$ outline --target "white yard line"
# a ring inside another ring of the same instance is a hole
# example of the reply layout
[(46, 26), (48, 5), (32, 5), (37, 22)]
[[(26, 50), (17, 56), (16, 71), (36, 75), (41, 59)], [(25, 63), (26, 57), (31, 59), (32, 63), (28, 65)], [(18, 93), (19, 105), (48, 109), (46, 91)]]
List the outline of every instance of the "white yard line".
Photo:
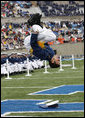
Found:
[[(5, 113), (5, 114), (1, 115), (1, 117), (10, 117), (5, 115), (10, 115), (11, 113), (49, 113), (52, 112), (53, 113), (53, 112), (63, 112), (64, 113), (64, 112), (84, 112), (84, 110), (74, 111), (74, 110), (71, 110), (71, 111), (26, 111), (26, 112), (7, 112), (7, 113)], [(30, 116), (26, 116), (26, 117), (30, 117)], [(20, 117), (23, 117), (23, 116), (20, 116)], [(14, 116), (15, 118), (16, 116)], [(11, 116), (10, 116), (11, 117)], [(13, 116), (12, 117), (13, 117)], [(25, 116), (24, 116), (25, 117)], [(34, 116), (33, 116), (34, 117)], [(37, 116), (36, 117), (37, 117)], [(39, 116), (38, 117), (39, 117)]]
[[(72, 78), (83, 78), (85, 76), (75, 76), (71, 77), (73, 76), (69, 77), (70, 76), (62, 77), (64, 76), (60, 77), (56, 76), (54, 77), (53, 78), (53, 79), (60, 78), (61, 79), (62, 78), (66, 79), (64, 78), (69, 78), (67, 79)], [(40, 80), (41, 76), (40, 78), (27, 78), (30, 79), (35, 79)], [(46, 78), (41, 78), (44, 79), (49, 79), (49, 77), (44, 77)], [(16, 79), (20, 79), (22, 78), (18, 78)]]
[[(49, 79), (49, 77), (41, 78), (43, 77), (37, 78), (33, 78), (29, 77), (31, 78), (27, 77), (29, 78), (14, 78), (10, 80), (11, 79), (8, 80), (2, 79), (2, 81), (9, 81), (16, 80), (25, 79), (23, 80), (28, 79), (29, 80), (30, 78), (30, 80), (34, 79), (39, 80), (42, 78), (43, 79)], [(69, 77), (71, 76), (62, 77), (64, 76), (60, 77), (56, 76), (52, 78), (54, 79), (59, 78), (60, 79), (65, 78), (63, 79), (68, 78), (68, 79), (71, 78), (84, 78), (84, 76), (80, 76), (74, 75), (76, 76), (71, 77), (73, 76)]]
[(38, 116), (1, 116), (4, 117), (40, 117)]
[(14, 88), (49, 88), (54, 86), (35, 86), (33, 87), (0, 87), (3, 88), (11, 88), (9, 89)]

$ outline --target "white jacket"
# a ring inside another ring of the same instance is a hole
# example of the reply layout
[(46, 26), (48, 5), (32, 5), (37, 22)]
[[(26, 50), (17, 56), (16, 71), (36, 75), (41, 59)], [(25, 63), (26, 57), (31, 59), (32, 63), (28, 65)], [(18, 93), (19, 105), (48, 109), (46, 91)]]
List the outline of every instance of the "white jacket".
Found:
[[(43, 42), (44, 40), (45, 43), (53, 41), (56, 41), (56, 36), (51, 30), (44, 27), (43, 28), (38, 25), (33, 25), (32, 28), (32, 32), (38, 32), (39, 34), (38, 35), (38, 39), (36, 40)], [(29, 52), (31, 48), (30, 42), (31, 34), (30, 35), (26, 37), (24, 41), (24, 45), (26, 48), (26, 50), (27, 48)]]

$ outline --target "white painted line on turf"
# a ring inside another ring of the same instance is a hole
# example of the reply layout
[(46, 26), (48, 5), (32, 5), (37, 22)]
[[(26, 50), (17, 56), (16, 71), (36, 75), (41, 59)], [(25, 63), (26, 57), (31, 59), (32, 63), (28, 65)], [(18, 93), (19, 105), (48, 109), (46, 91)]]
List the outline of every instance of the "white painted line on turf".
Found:
[[(54, 74), (59, 73), (60, 74), (66, 72), (64, 73), (69, 73), (67, 72), (72, 73), (70, 72), (74, 73), (72, 72), (84, 73), (84, 71), (75, 71), (65, 70), (62, 72), (59, 71), (53, 72), (48, 73), (51, 74), (56, 73)], [(27, 77), (23, 78), (14, 78), (11, 80), (16, 79), (34, 79), (32, 77), (26, 78)], [(6, 81), (8, 81), (7, 79)]]
[(77, 72), (80, 73), (84, 73), (84, 71), (68, 71), (64, 69), (65, 70), (61, 72), (61, 71), (52, 72), (48, 73), (51, 74), (56, 73), (54, 74), (59, 73), (61, 74), (62, 73), (71, 73), (75, 72), (73, 73)]
[(53, 112), (51, 113), (56, 112), (63, 112), (61, 113), (66, 112), (84, 112), (84, 110), (77, 110), (79, 111), (75, 110), (77, 111), (72, 110), (70, 111), (30, 111), (22, 112), (24, 111), (20, 112), (8, 112), (0, 116), (5, 117), (6, 115), (10, 115), (12, 113), (48, 113)]
[(9, 89), (14, 88), (49, 88), (53, 86), (42, 86), (44, 87), (40, 86), (35, 86), (33, 87), (0, 87), (3, 88), (11, 88)]
[(71, 95), (79, 92), (82, 93), (84, 92), (82, 91), (77, 91), (70, 93), (67, 95)]
[[(38, 116), (1, 116), (4, 117), (40, 117)], [(10, 114), (11, 114), (11, 113), (10, 112)], [(8, 115), (9, 115), (9, 114), (8, 113)]]
[[(79, 76), (77, 77), (77, 75), (73, 76), (74, 77), (70, 76), (72, 77), (67, 76), (69, 77), (65, 76), (67, 77), (62, 77), (54, 76), (53, 79), (58, 79), (56, 78), (63, 79), (61, 78), (66, 79), (69, 78), (67, 79), (74, 78), (74, 79), (77, 78), (84, 78), (84, 76)], [(50, 81), (49, 77), (45, 77), (41, 78), (31, 78), (30, 80), (37, 80), (44, 79), (42, 80), (46, 79), (49, 79)], [(4, 80), (6, 79), (2, 80), (3, 81), (12, 81), (10, 80)], [(19, 80), (23, 78), (18, 78), (15, 80)], [(30, 79), (26, 79), (28, 80)], [(25, 78), (24, 79), (25, 81)], [(12, 80), (13, 80), (13, 79), (12, 78)]]
[(20, 100), (22, 101), (23, 100), (36, 100), (36, 101), (40, 100), (44, 100), (47, 101), (52, 99), (6, 99), (1, 101), (2, 102), (12, 100), (17, 100), (15, 101)]
[[(61, 77), (55, 76), (51, 79), (58, 79), (56, 78), (62, 79), (63, 78), (64, 79), (69, 78), (67, 79), (71, 78), (75, 78), (73, 79), (78, 78), (83, 78), (85, 76), (77, 76), (79, 77), (75, 76), (76, 77), (72, 76), (74, 77), (70, 76), (72, 77), (67, 76), (69, 77), (65, 76), (67, 77)], [(45, 77), (41, 78), (42, 79), (49, 79), (49, 77), (47, 77), (43, 78)], [(31, 79), (40, 80), (40, 78), (39, 78), (33, 78)]]
[[(4, 116), (5, 117), (43, 117), (41, 116)], [(11, 114), (11, 113), (10, 112), (10, 114)], [(8, 113), (8, 115), (9, 115), (9, 114)], [(2, 117), (3, 117), (3, 116), (2, 116)]]
[(78, 91), (70, 94), (36, 94), (32, 93), (34, 94), (30, 93), (32, 94), (26, 94), (29, 95), (36, 95), (40, 96), (45, 95), (52, 95), (50, 96), (59, 95), (59, 96), (62, 95), (66, 96), (69, 95), (74, 94), (78, 92), (82, 93), (84, 92)]
[(0, 102), (4, 102), (9, 100), (7, 99), (3, 100)]

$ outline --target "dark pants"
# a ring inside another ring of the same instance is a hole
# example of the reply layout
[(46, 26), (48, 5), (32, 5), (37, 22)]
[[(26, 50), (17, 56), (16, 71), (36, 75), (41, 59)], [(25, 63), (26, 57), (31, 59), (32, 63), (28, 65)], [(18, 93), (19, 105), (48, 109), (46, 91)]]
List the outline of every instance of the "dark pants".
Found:
[(42, 60), (46, 60), (50, 61), (55, 54), (53, 50), (51, 50), (53, 49), (48, 46), (50, 45), (45, 44), (45, 46), (46, 47), (42, 48), (38, 45), (37, 40), (38, 34), (32, 34), (31, 37), (31, 42), (30, 43), (33, 50), (33, 55), (34, 55), (40, 59)]

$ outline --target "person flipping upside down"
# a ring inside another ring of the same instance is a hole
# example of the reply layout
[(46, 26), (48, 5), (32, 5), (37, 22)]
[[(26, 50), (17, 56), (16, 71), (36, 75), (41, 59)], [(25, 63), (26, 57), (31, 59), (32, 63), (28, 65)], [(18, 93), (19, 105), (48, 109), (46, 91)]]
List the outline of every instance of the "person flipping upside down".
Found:
[[(34, 55), (40, 59), (42, 60), (46, 60), (50, 62), (49, 63), (50, 67), (55, 68), (60, 66), (60, 63), (58, 55), (56, 55), (52, 48), (48, 45), (48, 42), (53, 41), (57, 40), (56, 39), (56, 38), (55, 34), (49, 29), (45, 29), (47, 28), (43, 27), (40, 21), (42, 15), (41, 15), (37, 13), (33, 15), (29, 18), (28, 23), (28, 25), (32, 27), (31, 28), (32, 32), (30, 36), (27, 37), (30, 37), (30, 40), (28, 39), (30, 43), (29, 45), (30, 45), (33, 51), (33, 55)], [(27, 38), (26, 39), (27, 41)]]

